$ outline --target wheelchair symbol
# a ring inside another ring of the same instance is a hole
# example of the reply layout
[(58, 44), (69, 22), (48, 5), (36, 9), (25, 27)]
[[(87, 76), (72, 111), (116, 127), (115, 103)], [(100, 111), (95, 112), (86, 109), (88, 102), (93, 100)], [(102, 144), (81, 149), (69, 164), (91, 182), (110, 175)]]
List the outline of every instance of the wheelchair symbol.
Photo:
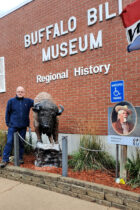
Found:
[(122, 95), (120, 93), (116, 88), (115, 86), (115, 89), (113, 93), (114, 96), (117, 96)]

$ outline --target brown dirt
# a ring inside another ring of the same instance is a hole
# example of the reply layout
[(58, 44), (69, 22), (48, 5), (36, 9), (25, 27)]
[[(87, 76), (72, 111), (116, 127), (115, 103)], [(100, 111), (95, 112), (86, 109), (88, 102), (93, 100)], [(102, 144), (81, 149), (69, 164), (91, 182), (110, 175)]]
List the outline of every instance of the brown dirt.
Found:
[[(115, 181), (115, 173), (111, 172), (100, 171), (98, 170), (94, 170), (79, 172), (75, 172), (71, 169), (68, 169), (68, 177), (71, 177), (76, 179), (83, 180), (95, 183), (101, 184), (112, 187), (116, 188), (125, 189), (123, 190), (131, 191), (136, 193), (140, 193), (140, 187), (136, 188), (133, 188), (126, 184), (117, 184)], [(36, 167), (34, 164), (35, 157), (30, 155), (26, 155), (25, 157), (24, 155), (24, 164), (19, 167), (22, 167), (27, 168), (35, 170), (47, 172), (51, 173), (62, 174), (62, 168), (50, 167)]]

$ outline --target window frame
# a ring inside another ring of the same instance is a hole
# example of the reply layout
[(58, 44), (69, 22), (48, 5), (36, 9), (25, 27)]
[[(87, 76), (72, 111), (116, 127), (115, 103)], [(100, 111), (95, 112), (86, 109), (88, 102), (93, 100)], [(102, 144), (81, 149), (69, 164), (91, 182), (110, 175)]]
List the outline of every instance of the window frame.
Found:
[(2, 73), (0, 71), (0, 76), (4, 76), (2, 77), (3, 79), (4, 87), (2, 90), (0, 87), (0, 93), (6, 92), (6, 87), (5, 74), (5, 58), (4, 57), (0, 57), (0, 64), (1, 62), (0, 66), (3, 66)]
[(25, 0), (24, 2), (20, 3), (16, 6), (13, 8), (6, 11), (2, 13), (0, 11), (0, 18), (2, 18), (7, 15), (15, 11), (25, 5), (35, 0)]

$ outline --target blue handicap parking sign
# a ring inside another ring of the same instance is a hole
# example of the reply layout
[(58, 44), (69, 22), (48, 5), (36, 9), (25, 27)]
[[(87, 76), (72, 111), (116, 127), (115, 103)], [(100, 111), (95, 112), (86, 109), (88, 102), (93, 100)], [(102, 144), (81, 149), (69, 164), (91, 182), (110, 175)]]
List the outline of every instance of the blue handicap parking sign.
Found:
[(111, 82), (110, 86), (111, 90), (111, 102), (114, 103), (124, 101), (124, 81), (115, 81)]

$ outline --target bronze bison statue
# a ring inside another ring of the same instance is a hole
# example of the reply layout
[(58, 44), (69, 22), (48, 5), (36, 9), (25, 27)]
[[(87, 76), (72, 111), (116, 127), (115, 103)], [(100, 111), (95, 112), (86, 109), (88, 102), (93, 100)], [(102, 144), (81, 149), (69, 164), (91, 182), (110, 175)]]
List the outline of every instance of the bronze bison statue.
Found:
[(35, 97), (34, 102), (33, 113), (34, 111), (34, 125), (37, 138), (39, 142), (42, 142), (42, 137), (41, 139), (42, 134), (46, 134), (48, 136), (50, 143), (58, 143), (58, 125), (59, 123), (58, 116), (61, 115), (64, 110), (64, 108), (62, 105), (58, 105), (61, 107), (59, 109), (51, 97), (51, 95), (46, 92), (41, 92)]

